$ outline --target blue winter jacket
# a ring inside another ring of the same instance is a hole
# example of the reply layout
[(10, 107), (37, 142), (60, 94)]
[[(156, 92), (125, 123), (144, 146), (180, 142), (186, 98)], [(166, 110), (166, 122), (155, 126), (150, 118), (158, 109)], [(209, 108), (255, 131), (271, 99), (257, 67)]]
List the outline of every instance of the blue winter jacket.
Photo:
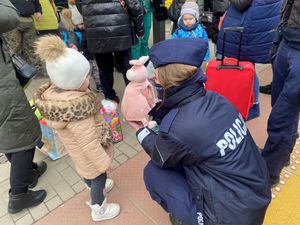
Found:
[(179, 87), (173, 87), (166, 90), (165, 99), (162, 106), (154, 108), (151, 113), (160, 122), (160, 133), (156, 134), (148, 128), (141, 129), (136, 133), (139, 141), (154, 163), (161, 168), (172, 168), (183, 167), (190, 187), (193, 193), (198, 210), (197, 215), (190, 215), (198, 219), (195, 225), (202, 224), (200, 219), (204, 218), (204, 225), (261, 225), (268, 205), (271, 199), (271, 194), (267, 167), (240, 114), (226, 99), (213, 92), (205, 92), (203, 85), (203, 78), (201, 81), (199, 72)]
[[(197, 23), (195, 26), (190, 29), (189, 28), (185, 28), (181, 20), (178, 24), (179, 28), (172, 34), (172, 38), (197, 38), (205, 40), (207, 43), (209, 42), (207, 33), (206, 32), (202, 25)], [(207, 61), (210, 59), (210, 54), (209, 47), (205, 56), (204, 60)]]
[[(244, 31), (242, 41), (241, 60), (248, 61), (255, 63), (269, 63), (269, 53), (275, 33), (276, 27), (278, 26), (280, 19), (280, 9), (282, 4), (282, 0), (252, 0), (251, 6), (244, 10), (239, 9), (232, 4), (231, 4), (223, 21), (221, 30), (219, 33), (219, 38), (217, 44), (217, 52), (221, 54), (222, 53), (223, 37), (223, 31), (224, 27), (244, 27)], [(238, 54), (239, 41), (240, 39), (238, 33), (226, 33), (225, 50), (225, 56), (237, 58)]]

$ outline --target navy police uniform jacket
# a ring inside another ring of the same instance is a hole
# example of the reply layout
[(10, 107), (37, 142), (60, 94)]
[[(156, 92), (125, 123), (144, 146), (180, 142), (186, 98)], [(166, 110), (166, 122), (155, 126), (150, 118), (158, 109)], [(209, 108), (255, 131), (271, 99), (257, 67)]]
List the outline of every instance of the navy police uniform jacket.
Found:
[(193, 193), (199, 212), (197, 216), (198, 224), (229, 225), (262, 225), (266, 209), (271, 199), (271, 195), (267, 167), (242, 118), (234, 107), (224, 98), (212, 92), (205, 92), (198, 72), (192, 78), (178, 87), (173, 87), (166, 90), (165, 99), (161, 106), (154, 108), (151, 113), (160, 124), (160, 132), (157, 134), (147, 127), (139, 130), (137, 134), (137, 138), (154, 163), (161, 168), (183, 167), (185, 172), (188, 183)]

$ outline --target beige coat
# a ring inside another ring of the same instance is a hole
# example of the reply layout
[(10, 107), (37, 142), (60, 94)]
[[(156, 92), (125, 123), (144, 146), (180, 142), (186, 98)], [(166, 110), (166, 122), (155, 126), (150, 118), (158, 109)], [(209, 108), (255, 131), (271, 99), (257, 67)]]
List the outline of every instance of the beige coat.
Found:
[(77, 172), (83, 177), (87, 179), (93, 179), (106, 171), (111, 165), (113, 157), (114, 148), (112, 144), (112, 135), (108, 124), (103, 122), (99, 112), (100, 108), (100, 103), (96, 96), (93, 92), (65, 91), (58, 89), (55, 85), (45, 84), (40, 87), (34, 98), (36, 106), (37, 106), (46, 120), (49, 126), (57, 130), (59, 136), (75, 165)]

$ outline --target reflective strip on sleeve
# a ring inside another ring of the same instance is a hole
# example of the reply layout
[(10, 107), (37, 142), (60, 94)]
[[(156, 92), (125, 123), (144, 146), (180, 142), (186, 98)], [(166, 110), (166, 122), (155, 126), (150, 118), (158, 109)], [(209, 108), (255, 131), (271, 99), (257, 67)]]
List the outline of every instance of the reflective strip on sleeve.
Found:
[(145, 128), (140, 132), (139, 133), (137, 137), (140, 144), (142, 144), (142, 142), (146, 136), (147, 137), (150, 133), (150, 131), (146, 128)]

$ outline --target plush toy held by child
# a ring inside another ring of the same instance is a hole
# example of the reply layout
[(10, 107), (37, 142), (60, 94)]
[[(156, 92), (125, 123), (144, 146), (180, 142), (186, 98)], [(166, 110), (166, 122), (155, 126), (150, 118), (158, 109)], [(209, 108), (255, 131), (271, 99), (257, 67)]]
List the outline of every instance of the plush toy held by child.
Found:
[(58, 135), (64, 145), (75, 165), (77, 172), (84, 178), (85, 182), (91, 189), (91, 200), (88, 204), (91, 209), (91, 216), (94, 221), (100, 221), (113, 218), (119, 214), (120, 210), (120, 205), (113, 203), (107, 203), (106, 194), (113, 186), (113, 181), (107, 178), (106, 172), (111, 166), (114, 153), (114, 148), (112, 144), (112, 135), (109, 125), (103, 122), (103, 118), (99, 115), (101, 106), (96, 94), (88, 89), (89, 83), (90, 64), (86, 58), (76, 50), (67, 47), (63, 41), (57, 36), (42, 36), (37, 43), (37, 53), (46, 63), (46, 69), (52, 83), (42, 85), (34, 96), (35, 104), (47, 122), (48, 126), (57, 130)]
[[(197, 3), (193, 1), (186, 1), (182, 6), (179, 19), (178, 20), (178, 26), (179, 28), (172, 34), (172, 38), (197, 38), (205, 40), (207, 43), (209, 42), (207, 33), (206, 32), (202, 25), (199, 21), (199, 8)], [(207, 62), (210, 58), (209, 47), (208, 49), (204, 59)]]
[(149, 57), (148, 56), (144, 56), (137, 60), (132, 60), (129, 62), (133, 67), (126, 72), (127, 79), (131, 81), (127, 86), (125, 90), (121, 106), (123, 117), (126, 123), (130, 126), (135, 130), (143, 127), (148, 125), (149, 121), (148, 112), (154, 107), (155, 103), (154, 91), (152, 85), (147, 79), (148, 75), (147, 68), (143, 65), (148, 61)]

